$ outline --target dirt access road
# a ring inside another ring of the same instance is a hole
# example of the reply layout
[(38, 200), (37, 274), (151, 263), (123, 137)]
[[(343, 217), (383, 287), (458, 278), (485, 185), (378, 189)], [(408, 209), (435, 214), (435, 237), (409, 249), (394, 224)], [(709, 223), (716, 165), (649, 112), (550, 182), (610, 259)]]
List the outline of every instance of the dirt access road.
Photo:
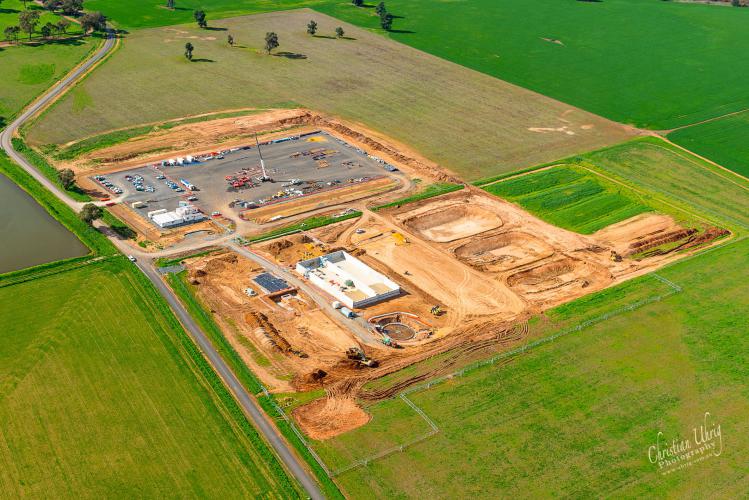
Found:
[[(195, 343), (199, 346), (214, 369), (218, 373), (248, 417), (271, 445), (287, 469), (296, 479), (313, 499), (324, 499), (323, 495), (306, 466), (287, 443), (252, 396), (246, 390), (201, 329), (156, 272), (151, 261), (141, 261), (136, 265), (154, 285), (169, 305)], [(72, 199), (42, 174), (22, 155), (14, 149), (11, 140), (15, 132), (27, 121), (43, 109), (74, 84), (83, 75), (106, 56), (116, 44), (115, 32), (109, 28), (104, 44), (89, 58), (33, 103), (0, 134), (0, 146), (10, 157), (61, 201), (77, 212), (83, 204)], [(128, 253), (132, 250), (103, 224), (96, 225), (122, 253)]]

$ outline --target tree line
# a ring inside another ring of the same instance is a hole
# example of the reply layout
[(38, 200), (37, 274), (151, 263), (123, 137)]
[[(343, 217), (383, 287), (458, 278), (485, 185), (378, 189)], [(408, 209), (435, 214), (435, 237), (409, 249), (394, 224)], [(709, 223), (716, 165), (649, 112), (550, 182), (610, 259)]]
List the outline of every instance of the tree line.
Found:
[(32, 39), (33, 35), (38, 31), (42, 39), (48, 40), (54, 35), (60, 36), (65, 35), (72, 24), (68, 17), (80, 18), (78, 22), (85, 35), (97, 31), (103, 31), (106, 27), (106, 17), (100, 12), (93, 12), (83, 13), (83, 0), (43, 0), (42, 5), (44, 9), (54, 13), (58, 13), (65, 17), (61, 17), (56, 23), (48, 22), (40, 27), (40, 10), (29, 10), (27, 4), (29, 0), (23, 0), (24, 10), (19, 13), (18, 24), (7, 26), (3, 32), (5, 39), (18, 44), (21, 32), (28, 35), (28, 40)]

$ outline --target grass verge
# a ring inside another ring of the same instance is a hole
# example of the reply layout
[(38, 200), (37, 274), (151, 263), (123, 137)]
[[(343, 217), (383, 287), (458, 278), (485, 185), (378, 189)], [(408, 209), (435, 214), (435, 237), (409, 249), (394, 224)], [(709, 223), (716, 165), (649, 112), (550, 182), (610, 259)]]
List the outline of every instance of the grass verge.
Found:
[(421, 191), (419, 193), (384, 204), (376, 206), (371, 208), (372, 211), (377, 211), (388, 208), (395, 207), (438, 196), (463, 189), (465, 186), (461, 184), (443, 183), (435, 183), (427, 186)]
[[(267, 397), (262, 393), (262, 384), (252, 372), (226, 338), (220, 328), (194, 293), (192, 286), (187, 281), (187, 272), (182, 272), (167, 275), (167, 280), (175, 293), (183, 303), (191, 315), (206, 333), (222, 356), (230, 365), (232, 369), (246, 388), (257, 396), (257, 400), (266, 413), (271, 417), (278, 413), (273, 403), (278, 396), (271, 395)], [(343, 498), (334, 482), (327, 475), (304, 445), (286, 420), (277, 417), (275, 423), (284, 436), (304, 459), (313, 472), (328, 498)], [(278, 398), (284, 399), (280, 394)]]
[(270, 231), (246, 238), (246, 242), (253, 243), (260, 242), (278, 237), (296, 233), (306, 230), (310, 230), (354, 218), (358, 218), (363, 214), (359, 211), (354, 211), (347, 214), (336, 216), (331, 216), (327, 215), (310, 217), (295, 223), (277, 228)]

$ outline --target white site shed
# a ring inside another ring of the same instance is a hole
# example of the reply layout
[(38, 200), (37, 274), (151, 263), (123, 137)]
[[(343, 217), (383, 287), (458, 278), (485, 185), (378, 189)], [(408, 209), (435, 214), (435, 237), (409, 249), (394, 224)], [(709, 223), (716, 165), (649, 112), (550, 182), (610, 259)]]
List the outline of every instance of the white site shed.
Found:
[(148, 216), (150, 217), (155, 224), (162, 228), (174, 227), (183, 224), (195, 222), (205, 219), (205, 215), (193, 205), (183, 205), (172, 211), (160, 211), (149, 212)]
[(399, 285), (344, 251), (338, 251), (323, 256), (298, 262), (296, 266), (296, 271), (301, 274), (313, 284), (350, 308), (362, 308), (400, 295), (401, 291)]

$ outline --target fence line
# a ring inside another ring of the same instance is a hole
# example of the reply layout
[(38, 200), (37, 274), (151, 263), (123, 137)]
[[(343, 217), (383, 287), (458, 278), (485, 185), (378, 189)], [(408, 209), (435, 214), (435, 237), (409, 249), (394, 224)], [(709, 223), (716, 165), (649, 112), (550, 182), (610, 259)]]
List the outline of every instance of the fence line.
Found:
[(400, 393), (399, 397), (410, 407), (425, 420), (430, 427), (428, 432), (407, 442), (355, 461), (349, 465), (331, 472), (333, 477), (369, 464), (374, 461), (398, 452), (425, 440), (439, 432), (439, 428), (431, 418), (408, 397), (409, 394), (427, 390), (448, 380), (465, 374), (495, 363), (500, 360), (512, 357), (553, 341), (561, 337), (580, 331), (626, 312), (632, 311), (651, 303), (657, 302), (683, 291), (682, 287), (665, 278), (653, 273), (652, 276), (669, 287), (668, 291), (621, 307), (614, 310), (560, 331), (555, 334), (525, 344), (509, 351), (504, 352), (487, 359), (475, 362), (458, 370), (407, 389)]

